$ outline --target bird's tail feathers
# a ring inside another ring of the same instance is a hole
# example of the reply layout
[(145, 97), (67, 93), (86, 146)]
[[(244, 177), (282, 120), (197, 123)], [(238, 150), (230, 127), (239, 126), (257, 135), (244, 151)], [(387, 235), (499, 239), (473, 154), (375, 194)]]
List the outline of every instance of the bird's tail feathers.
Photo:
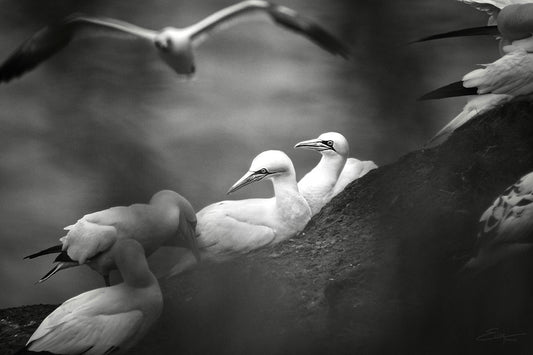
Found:
[(58, 244), (51, 247), (38, 252), (24, 257), (24, 259), (31, 259), (44, 255), (57, 253), (61, 253), (62, 249), (62, 244)]
[(39, 279), (37, 283), (41, 283), (47, 280), (55, 274), (61, 270), (63, 270), (72, 267), (78, 266), (80, 264), (73, 262), (62, 262), (57, 264), (51, 269), (51, 270), (42, 277)]

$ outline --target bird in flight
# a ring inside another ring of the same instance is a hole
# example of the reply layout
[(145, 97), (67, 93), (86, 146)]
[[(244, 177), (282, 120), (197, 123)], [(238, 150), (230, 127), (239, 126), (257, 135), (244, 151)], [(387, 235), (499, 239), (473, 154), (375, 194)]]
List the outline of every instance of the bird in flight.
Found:
[(319, 25), (312, 21), (300, 15), (292, 9), (274, 4), (261, 0), (248, 0), (233, 5), (223, 9), (190, 26), (182, 28), (166, 27), (159, 31), (150, 30), (130, 23), (110, 18), (96, 17), (90, 17), (82, 15), (71, 15), (54, 24), (48, 26), (40, 30), (18, 47), (3, 63), (0, 67), (0, 82), (8, 82), (33, 69), (76, 39), (96, 37), (114, 37), (118, 34), (122, 38), (138, 38), (148, 42), (158, 54), (160, 58), (178, 74), (187, 77), (192, 76), (196, 71), (193, 49), (199, 45), (215, 31), (227, 28), (238, 20), (253, 19), (253, 14), (260, 14), (264, 15), (278, 25), (304, 36), (325, 50), (334, 55), (339, 55), (345, 58), (349, 57), (349, 48)]

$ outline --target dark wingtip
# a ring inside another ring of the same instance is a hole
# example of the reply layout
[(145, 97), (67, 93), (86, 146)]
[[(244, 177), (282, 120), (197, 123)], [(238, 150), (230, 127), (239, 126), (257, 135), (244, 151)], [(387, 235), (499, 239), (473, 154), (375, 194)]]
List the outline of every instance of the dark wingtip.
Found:
[(467, 28), (438, 34), (432, 35), (415, 40), (408, 42), (408, 44), (411, 44), (428, 41), (440, 39), (459, 37), (477, 36), (481, 36), (494, 35), (492, 36), (500, 35), (500, 33), (497, 26), (483, 26), (479, 27)]
[(23, 259), (31, 259), (44, 255), (56, 253), (61, 253), (62, 249), (62, 244), (59, 244), (43, 250), (38, 252), (24, 257)]
[(278, 5), (273, 3), (269, 3), (269, 12), (274, 21), (287, 28), (299, 33), (303, 34), (316, 44), (325, 50), (335, 55), (338, 55), (347, 60), (350, 58), (351, 49), (336, 37), (330, 33), (321, 26), (315, 22), (306, 18), (295, 11), (286, 7)]
[(464, 88), (462, 81), (458, 81), (442, 87), (432, 91), (420, 97), (418, 100), (419, 101), (431, 100), (452, 97), (472, 95), (477, 95), (477, 88)]

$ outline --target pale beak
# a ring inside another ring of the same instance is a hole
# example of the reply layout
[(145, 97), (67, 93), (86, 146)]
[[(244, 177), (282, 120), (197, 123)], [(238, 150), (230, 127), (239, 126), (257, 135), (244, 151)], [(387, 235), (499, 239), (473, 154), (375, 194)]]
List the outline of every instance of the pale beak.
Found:
[(310, 140), (302, 141), (298, 143), (293, 147), (296, 148), (301, 148), (318, 151), (328, 150), (332, 148), (323, 143), (323, 141), (319, 139), (312, 139)]
[(227, 194), (229, 194), (245, 186), (261, 180), (266, 177), (269, 173), (263, 174), (258, 172), (250, 171), (249, 171), (242, 177), (228, 190)]

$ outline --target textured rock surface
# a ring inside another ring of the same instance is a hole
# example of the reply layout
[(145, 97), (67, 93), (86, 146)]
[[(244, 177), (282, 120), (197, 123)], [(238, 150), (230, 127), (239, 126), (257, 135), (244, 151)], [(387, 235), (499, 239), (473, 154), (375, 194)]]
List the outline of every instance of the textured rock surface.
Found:
[[(151, 334), (140, 343), (134, 353), (224, 354), (369, 353), (438, 354), (461, 353), (470, 354), (533, 353), (533, 322), (531, 268), (527, 257), (519, 258), (475, 277), (459, 272), (472, 253), (479, 216), (500, 192), (533, 168), (533, 103), (515, 102), (487, 113), (462, 127), (446, 142), (439, 147), (409, 153), (396, 162), (373, 171), (351, 185), (316, 216), (301, 235), (271, 249), (262, 250), (225, 264), (207, 265), (162, 283), (165, 295), (164, 315)], [(483, 335), (495, 327), (505, 334), (526, 333), (510, 338)], [(14, 339), (2, 337), (3, 344)]]

